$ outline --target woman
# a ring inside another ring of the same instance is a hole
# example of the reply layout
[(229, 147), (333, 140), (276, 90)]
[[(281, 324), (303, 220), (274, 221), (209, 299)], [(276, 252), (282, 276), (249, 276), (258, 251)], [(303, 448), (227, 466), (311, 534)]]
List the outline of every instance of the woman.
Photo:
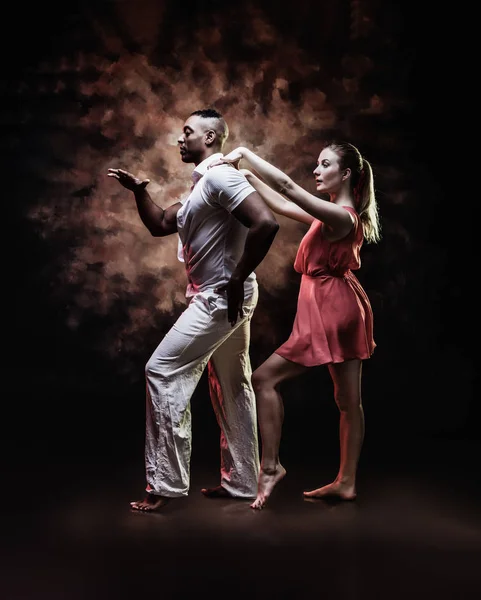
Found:
[(372, 310), (368, 297), (352, 271), (360, 268), (360, 251), (363, 241), (375, 243), (380, 240), (380, 227), (371, 166), (351, 143), (330, 141), (321, 151), (314, 173), (317, 191), (330, 199), (321, 199), (304, 190), (281, 171), (246, 148), (240, 147), (220, 159), (218, 163), (230, 163), (237, 167), (240, 160), (244, 159), (260, 177), (248, 170), (241, 170), (273, 211), (311, 226), (300, 243), (294, 265), (295, 270), (302, 274), (296, 315), (291, 335), (253, 374), (262, 444), (262, 458), (256, 498), (251, 507), (257, 509), (263, 508), (276, 484), (287, 474), (279, 459), (279, 449), (283, 416), (283, 404), (277, 388), (281, 382), (304, 373), (310, 366), (327, 365), (333, 382), (335, 400), (340, 411), (340, 465), (338, 475), (332, 483), (303, 494), (308, 498), (336, 497), (345, 500), (353, 500), (356, 496), (356, 472), (364, 434), (364, 417), (361, 399), (362, 361), (369, 358), (374, 350)]

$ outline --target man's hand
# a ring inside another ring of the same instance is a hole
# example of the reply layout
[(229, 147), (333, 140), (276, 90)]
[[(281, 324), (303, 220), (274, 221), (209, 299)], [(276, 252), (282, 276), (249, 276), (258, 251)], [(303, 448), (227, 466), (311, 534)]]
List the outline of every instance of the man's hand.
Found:
[(237, 148), (226, 155), (222, 157), (211, 163), (208, 167), (209, 170), (212, 167), (224, 164), (231, 164), (234, 168), (238, 169), (238, 164), (243, 157), (241, 149)]
[(109, 168), (108, 171), (109, 171), (108, 176), (111, 177), (116, 178), (120, 183), (125, 188), (135, 192), (136, 190), (145, 188), (150, 182), (150, 179), (141, 180), (129, 172), (122, 169)]
[(240, 279), (231, 279), (226, 285), (222, 286), (215, 290), (218, 293), (227, 292), (227, 298), (228, 308), (227, 313), (228, 320), (232, 326), (236, 324), (238, 317), (243, 318), (244, 285)]

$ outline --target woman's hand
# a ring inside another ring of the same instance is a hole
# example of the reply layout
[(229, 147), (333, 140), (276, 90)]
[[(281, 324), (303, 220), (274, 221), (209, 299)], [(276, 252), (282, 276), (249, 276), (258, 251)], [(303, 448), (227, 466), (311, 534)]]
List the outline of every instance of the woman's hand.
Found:
[(241, 159), (243, 158), (242, 147), (239, 147), (232, 151), (228, 154), (222, 157), (210, 164), (208, 168), (209, 168), (223, 164), (229, 164), (233, 166), (238, 170), (238, 165)]

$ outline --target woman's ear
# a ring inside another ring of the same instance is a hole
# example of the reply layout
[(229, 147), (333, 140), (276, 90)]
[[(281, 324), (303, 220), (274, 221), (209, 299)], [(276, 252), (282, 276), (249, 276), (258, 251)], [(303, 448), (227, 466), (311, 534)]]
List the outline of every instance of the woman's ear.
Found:
[(350, 178), (351, 174), (351, 170), (352, 169), (348, 168), (344, 170), (344, 175), (343, 173), (342, 180), (344, 181)]

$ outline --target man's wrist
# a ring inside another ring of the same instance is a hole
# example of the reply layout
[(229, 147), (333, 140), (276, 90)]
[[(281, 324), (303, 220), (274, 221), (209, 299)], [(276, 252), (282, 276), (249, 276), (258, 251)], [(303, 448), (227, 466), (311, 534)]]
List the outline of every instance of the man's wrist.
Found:
[(142, 196), (145, 195), (146, 191), (146, 186), (142, 186), (139, 182), (133, 189), (132, 187), (132, 191), (136, 196), (138, 195)]
[(230, 280), (231, 282), (236, 283), (244, 283), (245, 279), (239, 272), (234, 272), (231, 277)]

